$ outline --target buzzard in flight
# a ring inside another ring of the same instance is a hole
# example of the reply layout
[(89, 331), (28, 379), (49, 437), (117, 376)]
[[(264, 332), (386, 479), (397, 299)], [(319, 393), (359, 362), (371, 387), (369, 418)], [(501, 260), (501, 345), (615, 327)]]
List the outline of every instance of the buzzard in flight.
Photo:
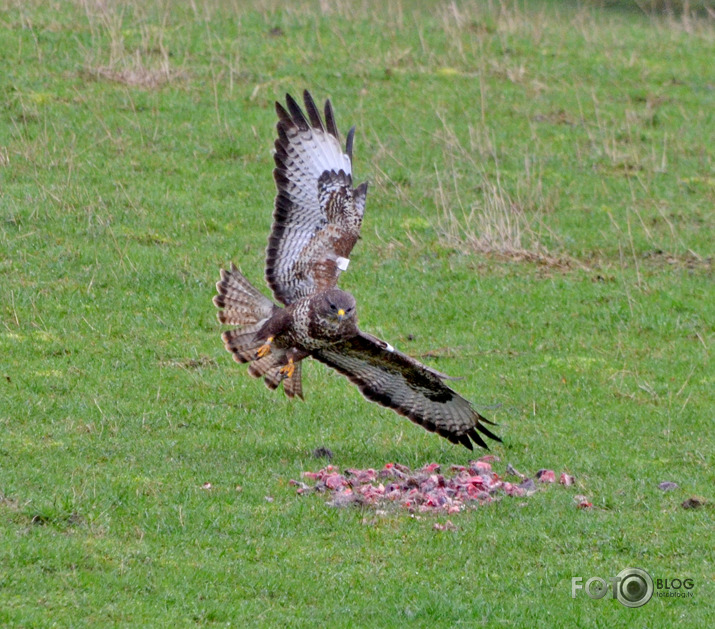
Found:
[(485, 425), (492, 424), (473, 409), (469, 402), (443, 383), (449, 377), (394, 349), (391, 345), (357, 328), (356, 301), (352, 295), (337, 288), (338, 277), (348, 266), (350, 253), (359, 237), (367, 193), (367, 183), (352, 187), (352, 154), (354, 127), (349, 131), (343, 152), (330, 100), (326, 102), (323, 119), (310, 94), (305, 91), (305, 113), (290, 95), (286, 95), (286, 107), (276, 102), (278, 117), (274, 177), (277, 188), (273, 224), (266, 255), (266, 280), (275, 297), (284, 307), (278, 306), (251, 285), (232, 263), (230, 271), (222, 270), (214, 302), (220, 323), (239, 326), (222, 334), (225, 347), (238, 362), (247, 363), (250, 375), (264, 378), (266, 385), (273, 390), (282, 382), (287, 397), (302, 396), (301, 361), (309, 356), (340, 372), (356, 385), (367, 399), (390, 408), (428, 430), (472, 449), (472, 442), (487, 448), (482, 435), (500, 441)]

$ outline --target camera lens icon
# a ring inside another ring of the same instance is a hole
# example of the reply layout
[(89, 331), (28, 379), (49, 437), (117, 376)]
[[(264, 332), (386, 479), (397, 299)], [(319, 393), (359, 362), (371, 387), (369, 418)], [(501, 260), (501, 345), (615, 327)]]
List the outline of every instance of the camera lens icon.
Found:
[(636, 568), (626, 568), (617, 575), (618, 580), (616, 590), (616, 597), (619, 602), (628, 607), (635, 608), (645, 605), (652, 597), (654, 590), (654, 584), (650, 575), (644, 570)]

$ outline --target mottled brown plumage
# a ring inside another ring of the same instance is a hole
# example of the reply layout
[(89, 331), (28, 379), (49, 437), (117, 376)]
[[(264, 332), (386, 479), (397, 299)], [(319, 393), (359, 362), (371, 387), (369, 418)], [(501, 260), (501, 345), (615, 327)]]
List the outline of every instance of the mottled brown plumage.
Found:
[(354, 296), (336, 287), (341, 272), (347, 269), (350, 254), (359, 236), (367, 192), (366, 182), (353, 189), (352, 172), (353, 127), (349, 132), (343, 152), (330, 100), (325, 103), (324, 120), (307, 90), (304, 94), (305, 113), (290, 95), (286, 95), (286, 106), (276, 103), (278, 117), (274, 177), (277, 188), (273, 223), (266, 254), (266, 280), (275, 297), (284, 307), (276, 306), (249, 283), (233, 264), (230, 271), (222, 270), (214, 300), (221, 323), (240, 326), (222, 333), (224, 344), (238, 362), (249, 362), (249, 375), (263, 378), (268, 388), (275, 389), (282, 381), (286, 395), (302, 397), (301, 361), (310, 356), (336, 370), (353, 382), (367, 399), (390, 408), (427, 429), (472, 450), (472, 442), (487, 448), (482, 435), (499, 440), (485, 425), (490, 423), (471, 407), (470, 403), (444, 384), (445, 375), (422, 364), (375, 337), (359, 331)]

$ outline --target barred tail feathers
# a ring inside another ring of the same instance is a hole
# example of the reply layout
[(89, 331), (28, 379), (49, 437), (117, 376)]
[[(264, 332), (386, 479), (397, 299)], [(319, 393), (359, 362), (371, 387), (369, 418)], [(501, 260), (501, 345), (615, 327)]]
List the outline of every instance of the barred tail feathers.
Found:
[(259, 357), (257, 351), (266, 341), (260, 331), (278, 308), (272, 302), (249, 283), (232, 263), (230, 271), (221, 269), (221, 279), (216, 285), (218, 293), (213, 300), (214, 305), (219, 309), (218, 318), (221, 323), (240, 327), (226, 331), (221, 335), (226, 350), (232, 353), (235, 360), (240, 363), (250, 363), (248, 370), (250, 375), (258, 378), (263, 377), (267, 387), (274, 390), (284, 380), (284, 390), (289, 399), (297, 395), (302, 398), (301, 372), (297, 367), (290, 378), (286, 379), (281, 369), (286, 363), (286, 350), (272, 347), (267, 355)]
[(250, 325), (265, 321), (272, 315), (276, 307), (271, 300), (266, 297), (248, 282), (232, 262), (230, 272), (221, 268), (221, 280), (215, 285), (218, 293), (212, 301), (219, 310), (217, 317), (221, 323), (231, 325)]
[(257, 359), (256, 353), (258, 349), (264, 342), (259, 333), (265, 323), (265, 319), (255, 324), (225, 331), (222, 335), (222, 339), (226, 350), (232, 353), (235, 360), (240, 363), (252, 362)]
[(221, 280), (216, 284), (217, 294), (213, 299), (213, 303), (219, 310), (217, 317), (222, 324), (239, 326), (238, 328), (224, 332), (222, 336), (226, 350), (232, 352), (235, 360), (241, 363), (250, 362), (256, 359), (256, 350), (265, 342), (258, 334), (263, 326), (270, 318), (277, 307), (248, 281), (232, 262), (230, 272), (221, 268)]

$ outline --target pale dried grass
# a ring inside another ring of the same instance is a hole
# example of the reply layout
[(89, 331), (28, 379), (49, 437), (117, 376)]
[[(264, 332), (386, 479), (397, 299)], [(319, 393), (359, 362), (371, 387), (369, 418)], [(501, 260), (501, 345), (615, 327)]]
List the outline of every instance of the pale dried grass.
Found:
[[(80, 0), (91, 31), (91, 45), (85, 49), (85, 70), (90, 76), (131, 86), (154, 89), (162, 86), (181, 76), (182, 72), (172, 67), (169, 51), (165, 43), (165, 38), (170, 7), (169, 1), (159, 5), (160, 19), (158, 23), (147, 14), (147, 6), (140, 2), (114, 2), (110, 0)], [(128, 44), (126, 24), (131, 20), (131, 30), (138, 32), (138, 42), (134, 45)]]

